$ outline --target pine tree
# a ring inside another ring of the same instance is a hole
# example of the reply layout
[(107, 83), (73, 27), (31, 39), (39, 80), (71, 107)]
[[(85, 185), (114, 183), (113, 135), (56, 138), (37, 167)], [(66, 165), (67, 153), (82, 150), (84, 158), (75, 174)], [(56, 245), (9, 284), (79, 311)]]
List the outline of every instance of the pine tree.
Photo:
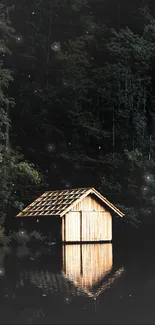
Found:
[(0, 80), (1, 78), (0, 87), (0, 198), (1, 196), (0, 205), (0, 226), (2, 225), (6, 216), (7, 216), (5, 223), (12, 214), (12, 208), (16, 208), (15, 211), (16, 212), (23, 208), (23, 203), (25, 199), (26, 192), (27, 192), (31, 185), (37, 184), (41, 181), (39, 173), (35, 169), (28, 161), (24, 161), (24, 157), (20, 154), (13, 150), (9, 132), (11, 122), (9, 116), (9, 111), (13, 108), (14, 104), (13, 98), (9, 97), (9, 90), (8, 92), (9, 85), (13, 80), (12, 71), (6, 67), (6, 57), (11, 55), (11, 52), (9, 48), (10, 43), (12, 42), (15, 36), (15, 33), (8, 18), (8, 12), (7, 8), (1, 5), (0, 8), (0, 33), (1, 37), (0, 44)]

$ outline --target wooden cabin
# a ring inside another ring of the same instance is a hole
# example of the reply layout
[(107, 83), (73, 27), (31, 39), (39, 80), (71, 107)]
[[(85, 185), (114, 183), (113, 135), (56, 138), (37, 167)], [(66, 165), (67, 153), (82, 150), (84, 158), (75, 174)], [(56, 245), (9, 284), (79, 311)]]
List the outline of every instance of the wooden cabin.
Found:
[[(38, 198), (21, 212), (16, 217), (22, 221), (22, 225), (26, 221), (27, 226), (25, 227), (34, 230), (39, 230), (44, 233), (47, 231), (55, 235), (59, 233), (61, 242), (93, 242), (112, 241), (112, 213), (116, 214), (120, 217), (124, 217), (124, 214), (97, 191), (93, 188), (79, 188), (77, 189), (59, 190), (46, 192)], [(46, 231), (42, 230), (46, 229)]]

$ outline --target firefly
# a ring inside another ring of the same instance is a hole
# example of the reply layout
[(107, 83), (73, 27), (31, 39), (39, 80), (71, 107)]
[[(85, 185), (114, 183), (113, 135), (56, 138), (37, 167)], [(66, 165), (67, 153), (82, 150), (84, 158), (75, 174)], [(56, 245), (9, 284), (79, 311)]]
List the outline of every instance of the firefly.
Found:
[(51, 45), (51, 49), (56, 52), (58, 52), (60, 49), (60, 43), (59, 42), (55, 42)]
[(47, 148), (48, 152), (54, 152), (56, 148), (54, 144), (50, 143), (52, 144), (48, 144)]

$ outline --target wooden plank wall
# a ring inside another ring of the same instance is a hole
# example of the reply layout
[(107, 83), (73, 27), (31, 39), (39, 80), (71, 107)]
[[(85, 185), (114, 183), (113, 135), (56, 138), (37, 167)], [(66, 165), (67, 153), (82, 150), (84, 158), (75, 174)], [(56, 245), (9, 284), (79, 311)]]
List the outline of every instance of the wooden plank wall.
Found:
[[(65, 239), (63, 234), (64, 241), (80, 241), (80, 212), (70, 212), (65, 215), (65, 224), (63, 221), (63, 226), (62, 233), (66, 234), (65, 235)], [(64, 230), (65, 228), (65, 232)]]
[(64, 272), (69, 280), (73, 282), (76, 286), (89, 294), (89, 291), (111, 271), (113, 266), (113, 259), (112, 244), (98, 244), (88, 245), (90, 244), (84, 245), (86, 244), (80, 245), (65, 245), (62, 247), (63, 251), (62, 253), (63, 257), (63, 268)]
[(72, 211), (94, 211), (92, 210), (99, 211), (105, 211), (105, 209), (102, 204), (97, 201), (92, 197), (94, 196), (89, 195), (86, 197), (74, 207), (73, 207)]
[(82, 241), (111, 241), (112, 239), (112, 218), (110, 213), (108, 212), (82, 212)]
[(72, 242), (85, 241), (111, 241), (112, 239), (112, 217), (110, 213), (108, 212), (91, 212), (87, 211), (89, 212), (70, 212), (65, 215), (62, 219), (62, 241)]
[(62, 218), (62, 241), (72, 242), (85, 241), (112, 241), (112, 217), (110, 213), (106, 211), (104, 207), (97, 201), (91, 196), (88, 196), (80, 202), (69, 212)]

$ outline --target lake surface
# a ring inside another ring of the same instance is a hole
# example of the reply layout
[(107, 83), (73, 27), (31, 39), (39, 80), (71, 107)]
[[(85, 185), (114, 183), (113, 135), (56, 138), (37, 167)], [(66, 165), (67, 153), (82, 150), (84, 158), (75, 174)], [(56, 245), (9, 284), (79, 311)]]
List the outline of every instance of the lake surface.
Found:
[(140, 245), (123, 245), (115, 246), (111, 244), (99, 244), (65, 245), (61, 247), (53, 246), (36, 250), (20, 247), (16, 249), (6, 249), (0, 248), (0, 323), (3, 324), (143, 324), (148, 323), (155, 324), (155, 258), (154, 249), (155, 245), (151, 243)]

